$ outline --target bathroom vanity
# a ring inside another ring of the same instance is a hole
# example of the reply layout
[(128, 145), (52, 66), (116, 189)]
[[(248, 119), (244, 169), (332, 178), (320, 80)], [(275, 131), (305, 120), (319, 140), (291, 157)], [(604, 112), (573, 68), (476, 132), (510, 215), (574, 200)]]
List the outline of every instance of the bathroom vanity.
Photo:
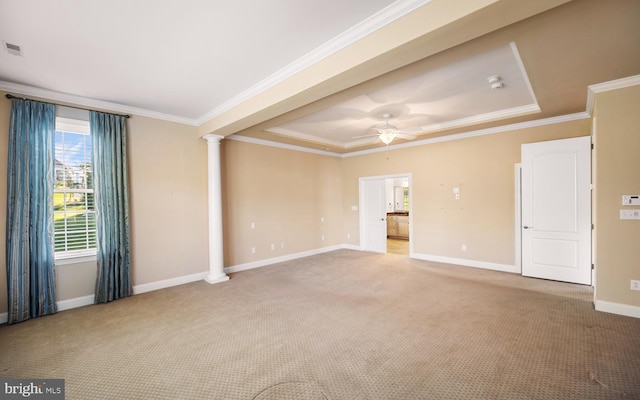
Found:
[(404, 212), (393, 212), (387, 213), (387, 238), (409, 240), (409, 219), (408, 212)]

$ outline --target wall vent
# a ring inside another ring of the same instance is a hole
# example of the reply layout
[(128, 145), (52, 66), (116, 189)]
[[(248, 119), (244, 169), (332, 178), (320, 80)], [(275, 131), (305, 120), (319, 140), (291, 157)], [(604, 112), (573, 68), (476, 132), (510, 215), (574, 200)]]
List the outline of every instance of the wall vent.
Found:
[(20, 56), (22, 55), (20, 46), (6, 42), (4, 42), (5, 47), (8, 53), (13, 55)]

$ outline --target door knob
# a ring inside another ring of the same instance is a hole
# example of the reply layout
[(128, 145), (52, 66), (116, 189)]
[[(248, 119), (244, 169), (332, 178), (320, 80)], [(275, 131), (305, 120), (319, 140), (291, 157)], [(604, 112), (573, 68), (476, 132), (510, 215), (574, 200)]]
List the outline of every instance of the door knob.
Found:
[(384, 221), (384, 218), (379, 219), (382, 221)]
[(527, 226), (523, 226), (524, 229), (533, 229), (533, 227)]

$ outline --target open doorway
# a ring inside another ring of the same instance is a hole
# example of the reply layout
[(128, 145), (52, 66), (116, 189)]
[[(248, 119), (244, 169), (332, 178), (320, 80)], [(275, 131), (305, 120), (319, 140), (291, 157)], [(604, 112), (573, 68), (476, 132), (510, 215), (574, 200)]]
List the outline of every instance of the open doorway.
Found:
[(386, 215), (387, 253), (403, 255), (408, 256), (410, 252), (409, 248), (410, 243), (409, 220), (410, 203), (409, 188), (409, 176), (402, 176), (385, 179)]
[(411, 201), (411, 174), (406, 174), (392, 175), (360, 178), (360, 241), (362, 250), (386, 253), (402, 254), (407, 256), (411, 254)]

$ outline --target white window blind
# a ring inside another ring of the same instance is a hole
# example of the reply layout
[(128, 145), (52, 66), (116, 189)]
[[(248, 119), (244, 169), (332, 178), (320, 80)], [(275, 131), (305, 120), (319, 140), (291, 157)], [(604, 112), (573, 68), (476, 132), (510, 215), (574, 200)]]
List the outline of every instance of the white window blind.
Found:
[(54, 211), (54, 236), (56, 259), (94, 255), (96, 251), (96, 229), (93, 184), (93, 172), (91, 154), (91, 138), (88, 121), (63, 118), (57, 117), (56, 121), (55, 144), (55, 168), (53, 201)]

